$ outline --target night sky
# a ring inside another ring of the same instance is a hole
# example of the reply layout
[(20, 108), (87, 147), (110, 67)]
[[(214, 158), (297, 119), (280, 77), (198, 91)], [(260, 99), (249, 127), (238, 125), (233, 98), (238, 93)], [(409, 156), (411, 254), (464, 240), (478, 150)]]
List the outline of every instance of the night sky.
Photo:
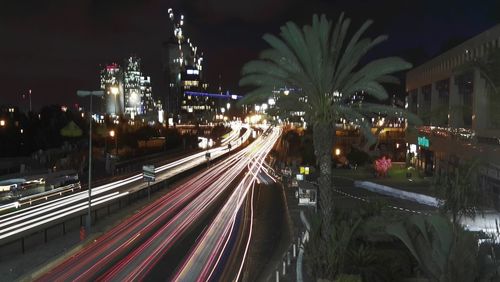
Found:
[(261, 38), (265, 32), (277, 33), (280, 26), (290, 19), (300, 24), (310, 23), (313, 13), (325, 13), (331, 18), (335, 18), (343, 11), (354, 20), (352, 27), (359, 27), (364, 20), (370, 18), (376, 22), (370, 30), (372, 35), (386, 33), (390, 39), (373, 52), (370, 56), (398, 55), (418, 64), (424, 60), (500, 22), (500, 0), (416, 0), (412, 1), (398, 0), (383, 1), (357, 0), (324, 1), (318, 0), (198, 0), (186, 1), (134, 0), (2, 0), (0, 6), (0, 53), (2, 57), (0, 64), (1, 97), (0, 104), (15, 104), (25, 108), (26, 102), (20, 99), (31, 88), (33, 92), (33, 103), (36, 108), (50, 103), (67, 104), (75, 103), (77, 89), (98, 89), (100, 65), (110, 62), (119, 62), (128, 55), (135, 54), (143, 59), (143, 71), (152, 77), (154, 95), (159, 98), (165, 90), (161, 70), (161, 45), (173, 32), (167, 14), (167, 8), (172, 7), (174, 11), (185, 15), (188, 35), (205, 55), (208, 82), (216, 86), (221, 75), (223, 88), (239, 93), (237, 86), (242, 65), (255, 57), (266, 46)]

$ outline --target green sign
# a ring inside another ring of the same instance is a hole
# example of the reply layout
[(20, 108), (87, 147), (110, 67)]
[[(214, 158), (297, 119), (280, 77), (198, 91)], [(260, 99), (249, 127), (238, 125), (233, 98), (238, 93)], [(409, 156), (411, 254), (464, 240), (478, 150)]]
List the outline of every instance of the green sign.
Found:
[(155, 170), (154, 165), (143, 165), (143, 179), (147, 182), (154, 182), (155, 180)]
[(425, 148), (429, 148), (430, 144), (430, 140), (426, 137), (418, 137), (418, 145)]

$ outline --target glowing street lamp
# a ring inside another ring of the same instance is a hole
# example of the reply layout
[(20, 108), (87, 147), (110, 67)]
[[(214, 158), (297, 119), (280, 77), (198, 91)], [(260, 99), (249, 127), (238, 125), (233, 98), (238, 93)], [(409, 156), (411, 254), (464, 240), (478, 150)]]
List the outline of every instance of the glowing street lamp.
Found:
[(112, 139), (113, 137), (115, 141), (115, 153), (117, 157), (118, 155), (117, 140), (117, 136), (115, 130), (111, 130), (109, 131), (109, 135)]
[(4, 120), (0, 120), (0, 126), (3, 127), (6, 125), (6, 121)]

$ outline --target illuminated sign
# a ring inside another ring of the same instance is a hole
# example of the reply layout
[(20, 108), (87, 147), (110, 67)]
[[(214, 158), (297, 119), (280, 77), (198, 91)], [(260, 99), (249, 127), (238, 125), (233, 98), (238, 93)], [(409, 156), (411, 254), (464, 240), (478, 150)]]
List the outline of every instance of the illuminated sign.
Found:
[(418, 145), (425, 148), (429, 148), (430, 144), (430, 140), (426, 137), (418, 137)]
[(309, 167), (305, 167), (301, 166), (299, 169), (300, 174), (307, 175), (309, 175)]

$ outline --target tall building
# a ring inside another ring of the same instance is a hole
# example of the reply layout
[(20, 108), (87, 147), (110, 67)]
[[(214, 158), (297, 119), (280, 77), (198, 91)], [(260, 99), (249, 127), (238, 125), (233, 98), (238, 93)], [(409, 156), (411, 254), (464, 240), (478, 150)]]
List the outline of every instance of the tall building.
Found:
[(118, 115), (123, 114), (125, 102), (124, 97), (123, 77), (123, 73), (119, 65), (115, 63), (107, 65), (101, 70), (100, 79), (101, 89), (104, 90), (104, 97), (105, 113), (112, 115)]
[(184, 28), (184, 16), (182, 15), (177, 19), (172, 10), (173, 9), (169, 9), (169, 16), (173, 25), (173, 32), (167, 42), (163, 43), (163, 67), (165, 75), (165, 80), (168, 86), (167, 101), (166, 105), (168, 111), (176, 120), (181, 119), (192, 119), (192, 107), (187, 107), (191, 102), (190, 96), (185, 94), (186, 91), (206, 91), (208, 84), (203, 82), (203, 59), (202, 54), (189, 38), (186, 35)]
[(135, 56), (131, 56), (125, 60), (124, 65), (124, 90), (125, 110), (125, 114), (132, 117), (143, 114), (143, 110), (141, 104), (143, 97), (143, 93), (141, 89), (141, 60)]
[(150, 76), (143, 76), (141, 68), (141, 59), (134, 56), (125, 59), (123, 70), (119, 65), (115, 63), (105, 66), (101, 72), (101, 87), (105, 92), (105, 113), (112, 115), (124, 115), (132, 119), (138, 116), (146, 117), (149, 120), (157, 120), (159, 110), (164, 111), (160, 101), (155, 102), (152, 91), (151, 80)]
[(484, 185), (500, 194), (500, 125), (493, 112), (499, 110), (490, 106), (494, 105), (488, 82), (475, 63), (487, 60), (492, 52), (498, 52), (500, 45), (500, 24), (435, 57), (431, 60), (409, 71), (406, 76), (407, 100), (406, 109), (420, 116), (425, 125), (419, 128), (416, 134), (408, 134), (407, 141), (410, 145), (409, 154), (412, 163), (430, 175), (451, 169), (464, 160), (478, 158), (486, 162), (483, 172)]
[(152, 95), (151, 79), (148, 75), (147, 77), (142, 76), (141, 78), (140, 76), (140, 92), (142, 95), (141, 110), (141, 114), (147, 115), (152, 113), (156, 111), (155, 102)]

